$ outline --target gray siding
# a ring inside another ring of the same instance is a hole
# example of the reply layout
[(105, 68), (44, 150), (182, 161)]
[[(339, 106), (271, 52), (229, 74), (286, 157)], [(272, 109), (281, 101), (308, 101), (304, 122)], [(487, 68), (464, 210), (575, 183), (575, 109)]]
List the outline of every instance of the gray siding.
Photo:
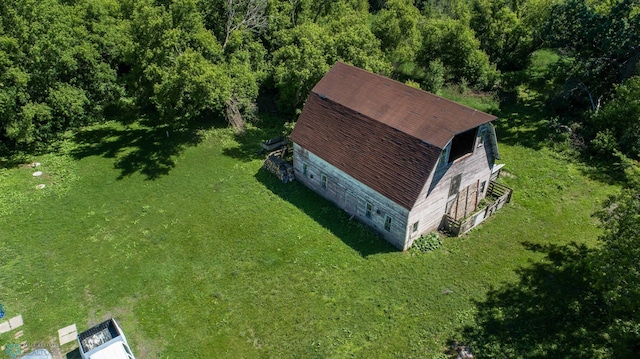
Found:
[(485, 196), (491, 174), (491, 167), (494, 161), (494, 157), (492, 149), (490, 136), (486, 135), (484, 144), (474, 147), (474, 152), (463, 157), (450, 164), (442, 166), (438, 164), (422, 192), (420, 197), (409, 214), (408, 223), (412, 224), (419, 221), (419, 229), (415, 232), (409, 232), (407, 241), (409, 247), (421, 234), (438, 229), (447, 208), (447, 203), (456, 197), (449, 195), (450, 186), (454, 177), (461, 174), (460, 191), (470, 186), (479, 187), (481, 183), (486, 181), (483, 191), (478, 193), (478, 200)]
[[(406, 241), (407, 218), (409, 211), (356, 180), (294, 142), (294, 171), (296, 179), (357, 219), (371, 227), (382, 237), (399, 249), (404, 250), (408, 248)], [(391, 225), (388, 231), (384, 228), (386, 217), (391, 218)], [(366, 208), (368, 202), (372, 205), (371, 215), (367, 217)], [(323, 175), (327, 177), (325, 189), (323, 186)], [(306, 175), (303, 169), (306, 165)]]
[[(450, 186), (454, 177), (461, 175), (459, 190), (467, 189), (475, 195), (477, 190), (477, 201), (485, 196), (491, 175), (491, 169), (495, 158), (492, 148), (497, 148), (487, 130), (483, 144), (477, 141), (473, 153), (464, 156), (451, 163), (441, 166), (437, 163), (413, 208), (409, 211), (393, 202), (300, 146), (294, 142), (294, 170), (296, 179), (357, 219), (373, 228), (379, 235), (401, 250), (406, 250), (421, 234), (439, 229), (448, 204), (457, 196), (449, 196)], [(391, 227), (388, 232), (384, 227), (386, 216), (391, 217)], [(367, 216), (367, 202), (372, 205), (371, 215)], [(326, 188), (323, 187), (323, 175), (327, 177)], [(413, 232), (413, 225), (417, 221), (418, 229)], [(482, 182), (486, 183), (480, 192)], [(306, 173), (302, 167), (306, 167)]]

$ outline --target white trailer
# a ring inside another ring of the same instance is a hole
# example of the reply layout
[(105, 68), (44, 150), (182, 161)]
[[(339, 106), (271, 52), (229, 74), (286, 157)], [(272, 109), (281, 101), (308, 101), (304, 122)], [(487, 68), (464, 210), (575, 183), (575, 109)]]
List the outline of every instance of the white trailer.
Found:
[(80, 355), (84, 359), (135, 359), (135, 358), (121, 329), (118, 325), (116, 321), (112, 318), (93, 327), (79, 334), (77, 338), (78, 339)]

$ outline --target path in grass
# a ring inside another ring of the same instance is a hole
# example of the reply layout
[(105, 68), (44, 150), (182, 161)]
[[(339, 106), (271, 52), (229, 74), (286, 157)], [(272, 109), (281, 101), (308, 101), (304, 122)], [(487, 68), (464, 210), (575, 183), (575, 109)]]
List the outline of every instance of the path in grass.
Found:
[[(489, 289), (518, 279), (514, 270), (542, 257), (523, 243), (567, 243), (572, 240), (592, 243), (598, 233), (590, 215), (598, 206), (597, 201), (615, 189), (584, 177), (576, 166), (546, 150), (502, 144), (501, 153), (511, 176), (503, 180), (516, 190), (513, 203), (479, 229), (462, 238), (448, 239), (439, 251), (420, 255), (396, 252), (356, 222), (349, 222), (344, 214), (297, 183), (283, 185), (260, 169), (260, 158), (252, 158), (251, 143), (238, 143), (227, 129), (212, 129), (199, 144), (174, 153), (168, 174), (150, 178), (147, 174), (118, 167), (118, 158), (137, 149), (126, 148), (112, 157), (89, 155), (76, 161), (73, 186), (60, 197), (52, 196), (21, 206), (0, 219), (0, 303), (25, 319), (24, 338), (32, 343), (55, 342), (56, 329), (76, 322), (80, 331), (108, 316), (118, 317), (139, 357), (198, 358), (225, 357), (421, 357), (439, 354), (461, 327), (474, 321), (474, 300), (482, 300)], [(12, 342), (11, 332), (0, 336), (1, 343)], [(71, 351), (73, 343), (62, 349)]]

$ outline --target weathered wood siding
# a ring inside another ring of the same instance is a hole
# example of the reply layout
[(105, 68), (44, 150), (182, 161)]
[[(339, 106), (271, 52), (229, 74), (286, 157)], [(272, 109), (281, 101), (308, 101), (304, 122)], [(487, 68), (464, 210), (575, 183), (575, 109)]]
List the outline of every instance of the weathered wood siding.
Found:
[[(408, 248), (406, 240), (408, 210), (396, 204), (379, 193), (366, 186), (317, 156), (294, 143), (294, 168), (295, 178), (306, 186), (330, 201), (357, 219), (373, 228), (379, 235), (399, 249), (404, 250)], [(391, 225), (389, 230), (385, 230), (385, 221), (387, 217), (391, 218)], [(369, 217), (367, 213), (367, 203), (371, 204), (371, 211)], [(323, 175), (326, 176), (326, 189), (323, 183)], [(371, 165), (376, 165), (374, 160)]]
[(458, 236), (468, 231), (481, 223), (487, 218), (493, 215), (497, 211), (502, 208), (505, 204), (510, 202), (511, 197), (513, 190), (506, 186), (491, 181), (487, 190), (491, 197), (496, 199), (487, 207), (461, 221), (454, 218), (448, 215), (444, 215), (444, 227), (452, 236)]
[[(461, 182), (458, 190), (464, 193), (466, 201), (462, 201), (467, 208), (470, 200), (477, 201), (485, 197), (491, 174), (491, 169), (494, 159), (490, 137), (485, 132), (484, 143), (478, 145), (479, 140), (474, 147), (474, 152), (466, 155), (447, 165), (437, 165), (425, 186), (418, 201), (409, 214), (408, 224), (419, 222), (418, 229), (414, 232), (409, 228), (407, 239), (408, 247), (412, 244), (414, 240), (424, 233), (436, 230), (440, 227), (444, 215), (447, 211), (447, 205), (459, 214), (461, 210), (457, 195), (449, 196), (450, 186), (454, 177), (461, 174)], [(469, 191), (473, 192), (471, 197), (467, 196)], [(486, 182), (483, 189), (482, 182)]]

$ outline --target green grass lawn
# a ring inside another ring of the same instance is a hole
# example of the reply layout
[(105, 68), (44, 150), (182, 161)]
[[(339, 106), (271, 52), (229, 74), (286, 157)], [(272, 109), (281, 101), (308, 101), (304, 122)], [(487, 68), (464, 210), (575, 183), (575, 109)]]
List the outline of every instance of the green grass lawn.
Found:
[[(89, 128), (65, 140), (56, 153), (24, 160), (41, 162), (42, 177), (32, 177), (35, 168), (21, 165), (0, 169), (0, 303), (7, 309), (7, 318), (22, 314), (24, 337), (14, 340), (14, 331), (0, 335), (0, 345), (25, 341), (32, 345), (57, 343), (57, 330), (75, 322), (80, 331), (111, 316), (118, 319), (138, 358), (196, 358), (291, 357), (300, 358), (387, 357), (418, 358), (442, 357), (451, 340), (465, 341), (477, 322), (486, 338), (492, 335), (489, 324), (503, 313), (527, 313), (528, 307), (517, 311), (523, 298), (509, 291), (521, 284), (524, 271), (549, 262), (548, 254), (539, 248), (568, 248), (573, 241), (593, 247), (599, 231), (591, 215), (618, 187), (595, 180), (594, 169), (554, 152), (548, 142), (548, 121), (542, 117), (534, 96), (501, 108), (497, 128), (505, 174), (502, 181), (516, 190), (511, 203), (480, 227), (459, 238), (446, 238), (441, 248), (429, 253), (398, 252), (345, 214), (298, 183), (283, 184), (262, 169), (262, 157), (256, 154), (259, 142), (280, 132), (252, 127), (242, 138), (225, 128), (169, 133), (135, 124), (126, 126), (113, 123)], [(472, 95), (465, 102), (480, 109), (496, 110), (495, 99)], [(519, 340), (520, 325), (495, 330)], [(61, 347), (61, 353), (73, 352), (75, 342)], [(541, 321), (554, 322), (554, 316), (542, 316)], [(558, 296), (572, 296), (558, 289)], [(513, 295), (504, 301), (502, 293)]]
[[(478, 229), (460, 238), (448, 238), (438, 251), (421, 254), (398, 252), (340, 211), (298, 183), (282, 184), (261, 169), (262, 160), (253, 154), (260, 136), (269, 137), (269, 133), (254, 129), (238, 141), (228, 129), (209, 129), (189, 146), (177, 136), (166, 137), (139, 126), (141, 139), (131, 139), (120, 125), (112, 124), (85, 130), (82, 143), (66, 145), (69, 156), (34, 158), (42, 162), (43, 173), (52, 172), (46, 189), (36, 191), (31, 167), (3, 170), (4, 191), (11, 182), (13, 205), (4, 204), (0, 225), (0, 302), (8, 309), (7, 318), (21, 313), (25, 321), (23, 339), (31, 343), (57, 343), (57, 329), (75, 322), (81, 331), (109, 316), (118, 318), (139, 358), (286, 357), (431, 357), (440, 355), (450, 339), (461, 339), (460, 329), (474, 322), (475, 302), (483, 300), (490, 289), (517, 281), (517, 270), (543, 258), (526, 245), (577, 242), (592, 244), (599, 233), (590, 214), (599, 207), (598, 201), (616, 189), (590, 179), (574, 164), (546, 149), (537, 150), (517, 144), (502, 144), (500, 148), (509, 175), (503, 181), (516, 189), (512, 203)], [(144, 141), (154, 142), (152, 148), (172, 147), (163, 152), (150, 150), (147, 164), (126, 165), (140, 160)], [(107, 137), (110, 145), (86, 140), (97, 133)], [(0, 344), (15, 342), (12, 332), (0, 336)], [(71, 352), (74, 344), (67, 344), (61, 352)]]

